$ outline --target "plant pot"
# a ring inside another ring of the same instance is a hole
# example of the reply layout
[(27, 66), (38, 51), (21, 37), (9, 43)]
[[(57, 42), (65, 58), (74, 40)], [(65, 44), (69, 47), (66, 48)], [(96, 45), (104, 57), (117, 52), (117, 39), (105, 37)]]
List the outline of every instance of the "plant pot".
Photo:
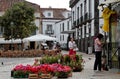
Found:
[(14, 70), (12, 70), (11, 72), (11, 76), (12, 78), (14, 74)]
[(81, 72), (82, 70), (82, 68), (76, 67), (73, 69), (73, 72)]
[(69, 73), (68, 75), (68, 73), (61, 72), (57, 74), (57, 77), (60, 78), (68, 78)]
[(68, 76), (58, 76), (58, 78), (68, 78)]

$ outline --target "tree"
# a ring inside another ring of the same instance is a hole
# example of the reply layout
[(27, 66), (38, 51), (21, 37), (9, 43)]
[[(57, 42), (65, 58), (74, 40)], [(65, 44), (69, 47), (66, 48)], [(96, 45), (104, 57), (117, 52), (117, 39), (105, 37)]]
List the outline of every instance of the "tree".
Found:
[(10, 8), (9, 8), (1, 18), (0, 23), (1, 26), (4, 27), (4, 32), (3, 37), (6, 39), (4, 40), (15, 39), (21, 39), (21, 40), (26, 37), (30, 36), (37, 28), (34, 22), (35, 18), (34, 14), (35, 10), (25, 2), (20, 2), (15, 4)]

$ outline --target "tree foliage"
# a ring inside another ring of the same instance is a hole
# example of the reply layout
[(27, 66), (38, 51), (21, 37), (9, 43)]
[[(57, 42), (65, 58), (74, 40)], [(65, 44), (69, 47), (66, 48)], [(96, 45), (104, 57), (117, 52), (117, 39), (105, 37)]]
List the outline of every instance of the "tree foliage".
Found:
[(4, 32), (3, 37), (7, 40), (14, 38), (12, 39), (18, 39), (18, 38), (22, 39), (29, 36), (30, 35), (34, 32), (35, 32), (35, 31), (37, 28), (34, 22), (35, 18), (34, 14), (35, 10), (25, 2), (20, 2), (15, 4), (10, 8), (9, 8), (1, 18), (0, 23), (1, 26), (4, 27)]

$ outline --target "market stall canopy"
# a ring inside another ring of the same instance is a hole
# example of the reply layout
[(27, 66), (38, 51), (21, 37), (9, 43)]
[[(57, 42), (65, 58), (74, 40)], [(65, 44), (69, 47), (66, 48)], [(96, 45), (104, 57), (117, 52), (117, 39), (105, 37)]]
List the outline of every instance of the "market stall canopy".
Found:
[(15, 39), (9, 40), (5, 40), (4, 38), (0, 38), (0, 44), (4, 44), (13, 43), (21, 43), (21, 39), (19, 39), (13, 40)]
[(58, 40), (54, 37), (51, 37), (46, 35), (40, 34), (36, 34), (38, 35), (29, 36), (31, 37), (24, 38), (24, 40), (33, 41), (54, 41)]

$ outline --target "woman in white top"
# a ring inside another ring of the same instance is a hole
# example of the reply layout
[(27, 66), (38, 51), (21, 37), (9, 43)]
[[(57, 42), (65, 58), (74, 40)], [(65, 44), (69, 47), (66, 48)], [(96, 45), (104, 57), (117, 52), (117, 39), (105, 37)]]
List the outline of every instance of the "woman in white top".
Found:
[(97, 70), (97, 67), (100, 72), (101, 70), (101, 60), (102, 48), (102, 44), (101, 40), (103, 37), (103, 35), (102, 34), (98, 34), (95, 40), (94, 40), (95, 54), (95, 59), (94, 66), (94, 70)]
[(69, 50), (69, 55), (77, 54), (76, 53), (76, 51), (74, 50), (76, 47), (76, 46), (75, 42), (73, 38), (72, 37), (68, 44)]

